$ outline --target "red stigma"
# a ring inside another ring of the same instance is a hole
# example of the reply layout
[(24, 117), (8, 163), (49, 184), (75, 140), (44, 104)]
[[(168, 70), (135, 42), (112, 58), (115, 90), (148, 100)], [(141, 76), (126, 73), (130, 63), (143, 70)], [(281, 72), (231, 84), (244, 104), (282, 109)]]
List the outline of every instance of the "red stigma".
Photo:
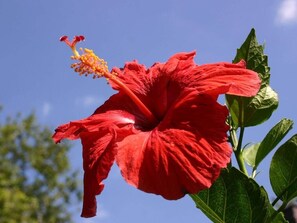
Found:
[(68, 38), (68, 36), (62, 36), (61, 38), (60, 36), (60, 41), (62, 41), (62, 42), (67, 40)]
[(76, 36), (75, 35), (74, 40), (78, 42), (83, 41), (84, 41), (85, 37), (81, 35), (82, 36)]
[(68, 36), (64, 36), (60, 37), (60, 41), (63, 42), (64, 42), (69, 46), (72, 48), (75, 47), (76, 43), (81, 42), (79, 41), (84, 41), (85, 37), (81, 35), (79, 36), (74, 36), (73, 40), (70, 42), (68, 38)]

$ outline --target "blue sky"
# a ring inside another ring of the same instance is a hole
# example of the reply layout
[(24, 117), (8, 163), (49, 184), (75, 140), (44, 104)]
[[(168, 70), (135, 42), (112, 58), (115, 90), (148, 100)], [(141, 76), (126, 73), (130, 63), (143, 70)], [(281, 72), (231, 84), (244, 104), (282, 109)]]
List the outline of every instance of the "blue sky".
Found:
[[(271, 69), (271, 86), (278, 92), (280, 100), (279, 109), (275, 112), (270, 120), (261, 126), (246, 130), (246, 142), (256, 142), (262, 139), (270, 128), (284, 116), (297, 121), (296, 89), (297, 35), (297, 0), (204, 1), (188, 0), (139, 1), (125, 0), (90, 0), (86, 1), (72, 0), (54, 0), (48, 1), (26, 0), (0, 0), (0, 26), (1, 60), (0, 103), (4, 108), (0, 118), (21, 112), (25, 115), (33, 111), (37, 114), (39, 121), (54, 128), (59, 124), (88, 116), (113, 93), (104, 80), (80, 77), (69, 68), (71, 51), (58, 41), (61, 35), (85, 35), (86, 41), (80, 46), (91, 48), (108, 62), (110, 69), (114, 66), (122, 67), (126, 61), (136, 59), (148, 67), (157, 61), (164, 62), (175, 52), (197, 50), (196, 63), (201, 64), (222, 61), (232, 61), (238, 48), (252, 28), (256, 29), (258, 40), (265, 43)], [(99, 214), (96, 218), (84, 220), (79, 217), (81, 204), (74, 204), (70, 207), (77, 222), (90, 223), (96, 222), (109, 223), (127, 222), (132, 223), (164, 222), (179, 223), (209, 222), (194, 205), (189, 197), (176, 201), (167, 201), (158, 196), (143, 193), (126, 184), (120, 175), (116, 165), (106, 182), (106, 187), (99, 199)], [(81, 169), (81, 152), (80, 143), (76, 141), (70, 155), (73, 167)], [(258, 178), (260, 184), (268, 185), (268, 160), (258, 167), (262, 170)], [(297, 131), (293, 130), (290, 135)]]

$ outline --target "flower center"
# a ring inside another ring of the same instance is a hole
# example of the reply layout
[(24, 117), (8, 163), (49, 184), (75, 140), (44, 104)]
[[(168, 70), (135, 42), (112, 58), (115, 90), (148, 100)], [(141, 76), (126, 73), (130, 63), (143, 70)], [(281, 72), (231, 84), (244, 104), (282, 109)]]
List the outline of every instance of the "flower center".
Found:
[(83, 75), (87, 76), (93, 73), (93, 78), (97, 78), (104, 77), (115, 84), (127, 94), (138, 107), (142, 113), (146, 116), (151, 123), (158, 123), (158, 121), (152, 113), (133, 92), (117, 77), (117, 73), (113, 72), (111, 74), (108, 70), (107, 62), (97, 56), (92, 50), (88, 49), (80, 49), (83, 53), (81, 56), (76, 49), (76, 43), (85, 40), (84, 36), (75, 36), (71, 42), (69, 41), (67, 36), (64, 36), (59, 39), (66, 43), (71, 48), (74, 55), (71, 58), (78, 61), (78, 62), (72, 64), (70, 68), (73, 68), (75, 72), (79, 73), (79, 75)]

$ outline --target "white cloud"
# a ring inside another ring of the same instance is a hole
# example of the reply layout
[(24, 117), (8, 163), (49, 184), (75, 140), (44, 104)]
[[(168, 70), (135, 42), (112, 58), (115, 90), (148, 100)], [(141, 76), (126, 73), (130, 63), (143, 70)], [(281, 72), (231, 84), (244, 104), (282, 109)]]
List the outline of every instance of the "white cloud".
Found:
[(297, 22), (297, 0), (282, 0), (282, 1), (278, 9), (276, 20), (276, 23), (282, 25), (288, 24), (290, 23)]
[(102, 104), (102, 98), (101, 98), (97, 96), (96, 97), (94, 96), (87, 96), (80, 98), (76, 99), (76, 105), (81, 106), (85, 108), (94, 107), (94, 106), (98, 106)]
[(44, 117), (48, 116), (50, 112), (52, 109), (52, 105), (48, 102), (44, 102), (42, 106), (42, 114)]

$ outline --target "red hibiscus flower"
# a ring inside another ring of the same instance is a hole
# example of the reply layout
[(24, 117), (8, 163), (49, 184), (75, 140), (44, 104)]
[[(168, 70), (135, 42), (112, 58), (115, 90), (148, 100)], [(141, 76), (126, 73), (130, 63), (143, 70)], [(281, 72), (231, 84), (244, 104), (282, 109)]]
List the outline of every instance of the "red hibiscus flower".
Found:
[[(195, 52), (174, 54), (166, 63), (157, 63), (148, 69), (144, 66), (135, 61), (127, 63), (123, 69), (115, 68), (109, 73), (105, 62), (94, 54), (91, 50), (85, 49), (84, 54), (80, 56), (65, 36), (64, 38), (75, 52), (74, 58), (79, 61), (71, 66), (81, 74), (93, 73), (96, 77), (105, 76), (112, 87), (119, 92), (112, 96), (89, 117), (84, 119), (59, 126), (52, 138), (59, 143), (63, 138), (73, 139), (81, 138), (83, 148), (84, 186), (84, 201), (82, 217), (93, 217), (96, 213), (96, 201), (95, 196), (101, 193), (104, 186), (102, 182), (107, 176), (115, 160), (125, 181), (143, 191), (160, 195), (167, 199), (172, 200), (181, 198), (188, 193), (196, 193), (211, 186), (218, 177), (222, 168), (226, 167), (230, 159), (232, 151), (227, 141), (227, 132), (229, 128), (226, 122), (228, 111), (226, 107), (221, 105), (216, 101), (219, 94), (229, 94), (252, 97), (259, 91), (260, 81), (256, 72), (246, 69), (243, 61), (237, 64), (225, 63), (217, 63), (198, 66), (193, 60)], [(84, 39), (76, 37), (74, 43)]]

